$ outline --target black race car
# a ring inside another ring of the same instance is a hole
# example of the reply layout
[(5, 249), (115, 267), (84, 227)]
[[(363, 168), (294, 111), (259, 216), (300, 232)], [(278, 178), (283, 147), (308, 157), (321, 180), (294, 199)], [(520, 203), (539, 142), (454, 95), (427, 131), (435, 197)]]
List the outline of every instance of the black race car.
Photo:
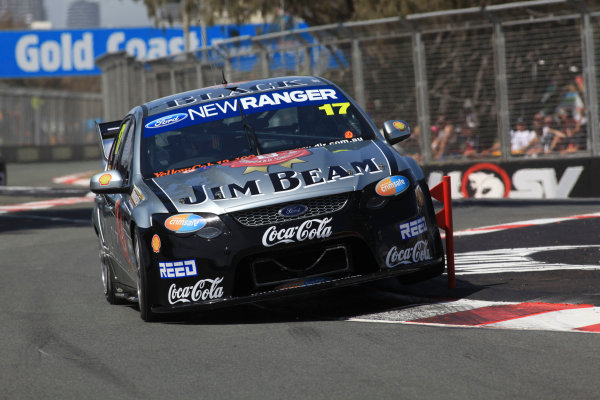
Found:
[(142, 320), (155, 320), (160, 313), (183, 311), (252, 302), (396, 276), (434, 277), (444, 271), (444, 254), (428, 188), (421, 169), (413, 159), (399, 155), (391, 146), (411, 136), (409, 126), (401, 120), (384, 122), (383, 135), (358, 105), (341, 88), (322, 78), (293, 76), (221, 85), (169, 96), (133, 108), (122, 120), (98, 125), (102, 148), (110, 148), (105, 171), (90, 178), (90, 188), (97, 195), (92, 221), (100, 242), (100, 256), (105, 295), (110, 304), (123, 298), (139, 302)]

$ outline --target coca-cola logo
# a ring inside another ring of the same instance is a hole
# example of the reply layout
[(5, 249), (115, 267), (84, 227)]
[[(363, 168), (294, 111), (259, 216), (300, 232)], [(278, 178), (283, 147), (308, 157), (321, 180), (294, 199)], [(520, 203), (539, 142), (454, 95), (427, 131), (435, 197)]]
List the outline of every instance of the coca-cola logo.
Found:
[(269, 227), (264, 233), (262, 239), (263, 246), (270, 247), (282, 243), (288, 243), (301, 242), (307, 240), (320, 239), (329, 237), (332, 233), (331, 226), (327, 226), (332, 220), (332, 218), (326, 218), (322, 219), (313, 219), (307, 220), (298, 226), (278, 229), (274, 226)]
[(431, 256), (427, 241), (420, 240), (411, 248), (400, 249), (396, 246), (392, 247), (388, 252), (386, 258), (386, 264), (388, 268), (391, 268), (403, 264), (410, 264), (424, 261), (431, 260)]
[(214, 279), (205, 279), (197, 281), (195, 285), (182, 287), (177, 287), (176, 283), (171, 285), (168, 292), (168, 300), (170, 304), (195, 302), (216, 299), (223, 297), (223, 287), (219, 285), (223, 282), (224, 277), (218, 277)]

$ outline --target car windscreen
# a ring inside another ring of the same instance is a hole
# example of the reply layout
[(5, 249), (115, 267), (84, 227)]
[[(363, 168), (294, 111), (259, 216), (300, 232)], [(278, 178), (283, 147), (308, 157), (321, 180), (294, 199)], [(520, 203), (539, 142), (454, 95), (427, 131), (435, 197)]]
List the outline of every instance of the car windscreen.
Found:
[(143, 176), (147, 178), (204, 168), (256, 155), (307, 147), (326, 145), (335, 142), (344, 142), (374, 139), (374, 132), (356, 108), (335, 88), (327, 86), (278, 91), (225, 98), (193, 105), (173, 111), (150, 116), (145, 119), (141, 147), (141, 168)]

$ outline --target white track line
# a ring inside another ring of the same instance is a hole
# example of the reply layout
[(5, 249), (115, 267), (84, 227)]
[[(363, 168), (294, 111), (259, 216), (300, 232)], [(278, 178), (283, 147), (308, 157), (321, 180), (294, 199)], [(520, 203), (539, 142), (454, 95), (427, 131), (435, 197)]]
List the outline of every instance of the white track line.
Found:
[(463, 236), (475, 235), (512, 229), (533, 226), (557, 223), (565, 221), (600, 217), (600, 212), (597, 213), (585, 214), (563, 217), (538, 219), (528, 220), (496, 225), (486, 226), (475, 228), (471, 228), (454, 232), (454, 237)]
[(86, 196), (80, 197), (69, 197), (47, 200), (30, 202), (13, 205), (4, 206), (0, 206), (0, 214), (8, 213), (13, 212), (37, 210), (46, 209), (58, 206), (70, 205), (74, 204), (83, 203), (93, 202), (95, 195), (91, 194)]
[(89, 187), (89, 182), (92, 175), (99, 171), (88, 171), (84, 172), (58, 177), (53, 178), (53, 182), (59, 184), (73, 185), (78, 186), (85, 187)]

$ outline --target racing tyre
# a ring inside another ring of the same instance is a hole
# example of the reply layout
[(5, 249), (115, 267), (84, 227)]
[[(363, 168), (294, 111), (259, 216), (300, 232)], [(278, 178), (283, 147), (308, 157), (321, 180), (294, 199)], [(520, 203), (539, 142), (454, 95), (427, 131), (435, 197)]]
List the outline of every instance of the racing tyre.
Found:
[(101, 274), (105, 297), (109, 304), (119, 304), (119, 299), (116, 297), (113, 284), (111, 278), (111, 272), (110, 268), (105, 259), (101, 255)]
[(137, 274), (137, 292), (139, 309), (142, 320), (149, 322), (157, 321), (159, 316), (151, 311), (151, 305), (149, 302), (149, 291), (147, 274), (148, 274), (146, 261), (140, 247), (140, 241), (137, 235), (137, 231), (134, 234), (134, 244)]

